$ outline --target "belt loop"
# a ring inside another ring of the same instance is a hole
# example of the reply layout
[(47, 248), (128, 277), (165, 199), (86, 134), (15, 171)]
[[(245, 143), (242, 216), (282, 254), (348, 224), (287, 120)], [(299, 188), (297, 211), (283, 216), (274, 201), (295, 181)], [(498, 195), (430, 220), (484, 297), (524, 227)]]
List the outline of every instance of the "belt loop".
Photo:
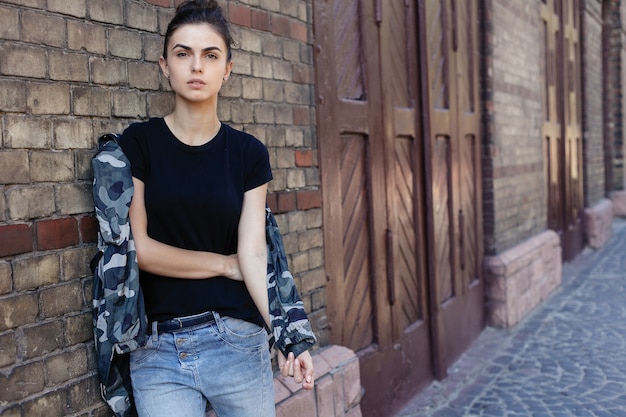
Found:
[(220, 333), (223, 333), (225, 330), (223, 321), (220, 316), (217, 312), (213, 311), (212, 313), (215, 320), (216, 325)]
[(151, 337), (153, 338), (153, 342), (158, 342), (158, 323), (157, 321), (153, 321), (151, 325), (152, 325), (152, 333)]

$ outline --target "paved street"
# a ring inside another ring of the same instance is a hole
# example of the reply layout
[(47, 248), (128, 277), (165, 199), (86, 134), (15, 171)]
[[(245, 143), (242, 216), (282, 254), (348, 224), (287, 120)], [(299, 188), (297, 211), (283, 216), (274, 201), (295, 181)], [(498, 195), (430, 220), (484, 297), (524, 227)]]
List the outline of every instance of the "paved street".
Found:
[(626, 220), (616, 219), (613, 226), (613, 237), (607, 246), (595, 252), (588, 249), (571, 263), (564, 265), (563, 285), (553, 293), (551, 297), (514, 328), (509, 330), (487, 328), (472, 346), (449, 371), (447, 379), (433, 384), (395, 417), (520, 416), (549, 417), (626, 416)]

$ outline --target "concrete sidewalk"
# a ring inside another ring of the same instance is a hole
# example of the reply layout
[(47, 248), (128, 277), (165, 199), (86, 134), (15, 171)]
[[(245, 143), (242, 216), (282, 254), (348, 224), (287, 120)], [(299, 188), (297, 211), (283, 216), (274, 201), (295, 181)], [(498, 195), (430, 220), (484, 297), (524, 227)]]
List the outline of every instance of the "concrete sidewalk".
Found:
[(572, 262), (564, 265), (562, 286), (548, 299), (512, 330), (487, 328), (470, 348), (451, 368), (445, 380), (435, 382), (407, 405), (396, 417), (451, 417), (464, 416), (499, 417), (510, 416), (557, 417), (626, 416), (626, 220), (616, 219), (613, 225), (613, 236), (606, 246), (595, 252), (587, 249)]

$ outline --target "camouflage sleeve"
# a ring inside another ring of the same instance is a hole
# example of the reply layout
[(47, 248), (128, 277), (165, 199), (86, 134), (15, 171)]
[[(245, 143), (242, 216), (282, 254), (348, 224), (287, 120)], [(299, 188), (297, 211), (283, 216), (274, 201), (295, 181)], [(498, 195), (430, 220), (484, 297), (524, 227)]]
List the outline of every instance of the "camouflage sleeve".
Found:
[(286, 357), (290, 351), (297, 356), (314, 345), (316, 340), (302, 302), (295, 285), (293, 277), (289, 270), (280, 231), (271, 210), (266, 207), (266, 226), (268, 249), (268, 266), (267, 275), (270, 317), (272, 328), (272, 334), (275, 340), (276, 346)]

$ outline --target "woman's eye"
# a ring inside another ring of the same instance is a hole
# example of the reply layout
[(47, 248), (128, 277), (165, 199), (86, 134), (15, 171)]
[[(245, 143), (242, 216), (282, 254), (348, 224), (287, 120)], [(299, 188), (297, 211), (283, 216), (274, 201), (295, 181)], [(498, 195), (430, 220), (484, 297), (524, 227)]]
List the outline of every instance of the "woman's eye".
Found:
[(213, 59), (217, 59), (219, 57), (215, 54), (211, 53), (206, 55), (207, 58), (213, 60)]
[(181, 51), (177, 53), (176, 56), (179, 57), (183, 57), (187, 55), (187, 53), (183, 51)]

